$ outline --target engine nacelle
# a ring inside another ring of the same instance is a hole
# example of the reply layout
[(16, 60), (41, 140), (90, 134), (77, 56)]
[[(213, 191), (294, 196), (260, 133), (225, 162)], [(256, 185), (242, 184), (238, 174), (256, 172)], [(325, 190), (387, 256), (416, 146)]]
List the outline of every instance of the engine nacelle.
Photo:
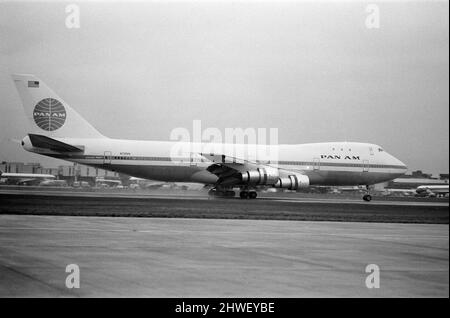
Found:
[(279, 178), (274, 187), (279, 188), (285, 188), (291, 190), (295, 190), (309, 187), (310, 182), (309, 181), (309, 177), (305, 175), (296, 174), (298, 175), (293, 174), (295, 175), (290, 175), (287, 177)]
[(279, 174), (278, 169), (270, 168), (258, 168), (255, 170), (248, 171), (241, 173), (241, 178), (243, 183), (247, 184), (258, 185), (272, 185), (276, 183), (279, 178)]

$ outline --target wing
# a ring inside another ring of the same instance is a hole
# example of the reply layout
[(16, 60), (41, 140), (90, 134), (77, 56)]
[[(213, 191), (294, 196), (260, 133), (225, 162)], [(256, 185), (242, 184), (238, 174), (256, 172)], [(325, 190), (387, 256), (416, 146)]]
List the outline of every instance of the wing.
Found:
[(279, 169), (278, 162), (245, 160), (221, 154), (203, 154), (199, 154), (213, 162), (207, 169), (210, 173), (215, 174), (218, 178), (215, 186), (221, 186), (225, 187), (245, 185), (246, 186), (256, 187), (265, 186), (263, 187), (272, 186), (278, 188), (285, 188), (291, 190), (296, 190), (302, 188), (306, 188), (311, 184), (308, 176), (299, 171), (294, 171)]
[(255, 178), (259, 180), (258, 184), (264, 185), (268, 184), (268, 175), (267, 171), (272, 171), (274, 168), (259, 162), (241, 159), (223, 154), (210, 154), (200, 153), (201, 156), (211, 161), (212, 163), (207, 169), (210, 173), (215, 174), (218, 178), (215, 186), (222, 186), (226, 187), (231, 186), (249, 183), (251, 177)]

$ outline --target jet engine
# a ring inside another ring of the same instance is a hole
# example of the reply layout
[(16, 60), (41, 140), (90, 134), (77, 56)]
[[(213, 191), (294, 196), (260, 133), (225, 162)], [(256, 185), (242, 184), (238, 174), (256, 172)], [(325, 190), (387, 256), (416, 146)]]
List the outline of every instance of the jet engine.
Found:
[(258, 168), (254, 170), (243, 172), (241, 174), (241, 178), (242, 182), (246, 184), (259, 185), (272, 185), (277, 182), (279, 178), (279, 174), (278, 169), (270, 168)]
[(274, 187), (279, 188), (285, 188), (291, 190), (295, 190), (308, 187), (310, 183), (309, 181), (309, 177), (305, 175), (298, 174), (294, 174), (292, 175), (287, 176), (289, 177), (278, 178), (278, 180), (275, 184)]

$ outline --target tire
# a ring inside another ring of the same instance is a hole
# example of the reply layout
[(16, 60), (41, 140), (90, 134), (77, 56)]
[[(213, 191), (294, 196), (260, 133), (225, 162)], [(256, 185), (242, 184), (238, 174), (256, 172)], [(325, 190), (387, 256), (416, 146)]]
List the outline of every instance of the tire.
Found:
[(249, 192), (249, 198), (252, 199), (256, 199), (257, 196), (257, 192), (253, 191)]
[(249, 197), (249, 193), (246, 191), (241, 191), (240, 194), (240, 198), (243, 199), (248, 199)]
[(363, 196), (363, 200), (364, 200), (368, 202), (370, 202), (372, 200), (372, 196), (368, 194), (367, 194)]

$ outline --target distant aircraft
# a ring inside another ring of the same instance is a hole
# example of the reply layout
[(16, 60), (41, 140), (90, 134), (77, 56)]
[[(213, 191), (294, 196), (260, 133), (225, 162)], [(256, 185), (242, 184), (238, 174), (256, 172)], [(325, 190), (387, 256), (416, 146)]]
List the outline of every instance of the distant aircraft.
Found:
[(411, 196), (415, 194), (417, 194), (416, 193), (415, 189), (404, 189), (388, 188), (390, 189), (386, 189), (383, 191), (383, 195), (400, 194), (404, 196)]
[[(404, 174), (407, 170), (406, 165), (375, 144), (350, 142), (335, 142), (287, 145), (217, 144), (208, 144), (208, 149), (228, 149), (221, 152), (205, 152), (187, 151), (174, 158), (172, 152), (174, 146), (182, 144), (185, 149), (204, 149), (205, 144), (157, 141), (143, 141), (114, 139), (103, 136), (43, 82), (33, 75), (12, 75), (26, 113), (34, 128), (22, 141), (22, 145), (25, 150), (47, 156), (121, 173), (140, 178), (172, 182), (192, 182), (211, 185), (210, 195), (219, 196), (235, 196), (233, 189), (240, 188), (240, 198), (256, 198), (257, 194), (256, 190), (262, 187), (271, 187), (295, 190), (308, 187), (312, 185), (343, 186), (366, 185), (367, 191), (363, 199), (369, 202), (372, 198), (368, 191), (370, 185), (391, 180)], [(278, 159), (235, 157), (235, 154), (249, 153), (253, 148), (259, 153), (268, 153), (275, 148)]]
[(47, 180), (53, 180), (56, 178), (54, 175), (46, 174), (21, 173), (7, 173), (0, 171), (0, 178), (3, 182), (8, 184), (25, 185), (37, 185), (41, 182)]
[(422, 185), (418, 187), (417, 186), (416, 192), (418, 196), (435, 197), (448, 196), (449, 194), (449, 185)]
[(106, 187), (117, 187), (122, 186), (122, 184), (121, 180), (117, 180), (107, 179), (101, 177), (97, 177), (96, 180), (96, 184), (97, 186)]
[(139, 187), (144, 188), (162, 188), (166, 187), (175, 188), (183, 188), (191, 190), (200, 190), (205, 187), (204, 186), (204, 185), (197, 183), (189, 183), (185, 182), (175, 183), (169, 183), (162, 181), (156, 181), (147, 179), (133, 177), (129, 178), (130, 188), (131, 188), (135, 189)]
[(40, 181), (39, 186), (59, 187), (67, 187), (68, 185), (67, 181), (65, 180), (45, 180), (41, 182)]

